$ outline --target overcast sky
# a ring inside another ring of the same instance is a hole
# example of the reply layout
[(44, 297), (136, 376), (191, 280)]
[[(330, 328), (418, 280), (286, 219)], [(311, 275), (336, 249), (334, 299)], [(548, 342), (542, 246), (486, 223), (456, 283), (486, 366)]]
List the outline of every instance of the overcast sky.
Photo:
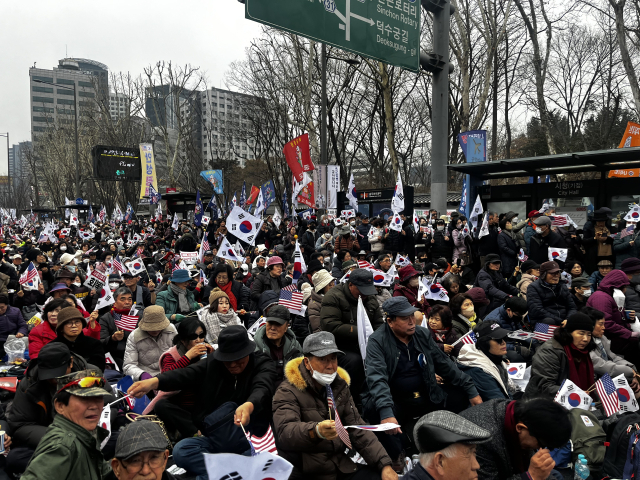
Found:
[[(29, 68), (36, 62), (39, 68), (52, 69), (65, 56), (92, 59), (106, 64), (111, 72), (128, 71), (137, 76), (145, 67), (159, 60), (167, 60), (183, 65), (187, 63), (202, 67), (213, 87), (224, 87), (224, 75), (230, 62), (244, 58), (244, 50), (253, 38), (259, 36), (261, 25), (244, 18), (244, 6), (235, 0), (111, 0), (105, 3), (83, 0), (29, 0), (21, 2), (1, 0), (0, 55), (0, 133), (9, 132), (11, 145), (30, 139)], [(7, 167), (6, 139), (0, 136), (0, 175), (6, 175)]]

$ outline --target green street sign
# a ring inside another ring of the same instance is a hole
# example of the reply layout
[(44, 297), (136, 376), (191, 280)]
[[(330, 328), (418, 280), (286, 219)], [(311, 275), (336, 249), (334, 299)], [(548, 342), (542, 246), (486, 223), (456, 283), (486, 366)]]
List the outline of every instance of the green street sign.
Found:
[(417, 72), (419, 68), (420, 14), (420, 0), (245, 0), (245, 18), (284, 30), (350, 51), (357, 54)]

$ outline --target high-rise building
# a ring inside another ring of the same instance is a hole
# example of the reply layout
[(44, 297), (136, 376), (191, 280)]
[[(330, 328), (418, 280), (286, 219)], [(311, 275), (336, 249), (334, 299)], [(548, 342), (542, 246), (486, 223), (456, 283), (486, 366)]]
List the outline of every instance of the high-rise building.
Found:
[(26, 157), (29, 153), (33, 142), (27, 141), (12, 145), (9, 149), (9, 154), (8, 167), (9, 175), (13, 188), (17, 188), (28, 176), (28, 166)]
[(125, 95), (121, 93), (115, 92), (110, 92), (109, 97), (109, 109), (111, 118), (116, 121), (120, 118), (129, 116), (130, 112), (130, 99)]
[[(108, 66), (93, 60), (74, 58), (66, 58), (59, 61), (59, 65), (51, 69), (46, 69), (31, 67), (29, 71), (30, 81), (30, 101), (32, 140), (37, 141), (38, 135), (44, 132), (53, 125), (73, 125), (74, 121), (75, 109), (81, 114), (83, 109), (95, 106), (95, 101), (106, 101), (108, 94)], [(78, 104), (74, 105), (74, 87), (76, 91)]]

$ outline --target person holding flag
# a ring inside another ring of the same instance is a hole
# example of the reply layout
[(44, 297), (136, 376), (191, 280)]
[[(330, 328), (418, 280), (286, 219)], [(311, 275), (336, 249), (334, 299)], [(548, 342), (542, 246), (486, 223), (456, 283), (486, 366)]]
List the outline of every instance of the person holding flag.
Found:
[(112, 296), (115, 301), (110, 310), (99, 317), (100, 331), (100, 339), (106, 352), (111, 354), (118, 368), (122, 371), (127, 340), (130, 334), (137, 326), (139, 319), (138, 315), (132, 316), (130, 313), (133, 302), (133, 294), (128, 286), (121, 286), (115, 290)]
[[(541, 265), (545, 262), (549, 260), (549, 248), (557, 248), (566, 249), (567, 245), (563, 237), (559, 233), (552, 231), (552, 220), (547, 216), (539, 216), (533, 220), (536, 233), (531, 237), (528, 258)], [(564, 262), (557, 261), (561, 268), (564, 268)]]
[(527, 300), (529, 311), (529, 319), (532, 327), (539, 322), (555, 325), (560, 325), (570, 316), (578, 312), (570, 292), (566, 286), (566, 282), (561, 277), (561, 270), (557, 262), (546, 261), (539, 266), (540, 277), (527, 287)]
[(377, 436), (398, 467), (404, 460), (403, 441), (412, 437), (413, 428), (418, 418), (433, 411), (443, 409), (446, 397), (448, 410), (461, 411), (469, 405), (481, 404), (482, 400), (470, 377), (456, 368), (449, 358), (436, 344), (427, 328), (416, 325), (414, 314), (418, 309), (411, 306), (405, 297), (394, 297), (383, 302), (382, 309), (386, 315), (386, 323), (368, 338), (365, 363), (366, 374), (366, 386), (361, 397), (366, 418), (373, 424), (391, 423), (400, 426)]

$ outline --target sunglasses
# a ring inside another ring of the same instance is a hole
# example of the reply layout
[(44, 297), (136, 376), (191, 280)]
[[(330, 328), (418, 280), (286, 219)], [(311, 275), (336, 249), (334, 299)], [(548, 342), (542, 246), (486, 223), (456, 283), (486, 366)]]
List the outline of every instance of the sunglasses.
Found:
[(206, 335), (205, 333), (198, 334), (194, 333), (187, 336), (187, 340), (191, 340), (201, 339), (205, 339)]
[(57, 391), (59, 392), (68, 388), (76, 386), (82, 388), (91, 388), (96, 387), (103, 388), (105, 384), (105, 379), (101, 377), (85, 377), (80, 379), (72, 381), (61, 388)]

